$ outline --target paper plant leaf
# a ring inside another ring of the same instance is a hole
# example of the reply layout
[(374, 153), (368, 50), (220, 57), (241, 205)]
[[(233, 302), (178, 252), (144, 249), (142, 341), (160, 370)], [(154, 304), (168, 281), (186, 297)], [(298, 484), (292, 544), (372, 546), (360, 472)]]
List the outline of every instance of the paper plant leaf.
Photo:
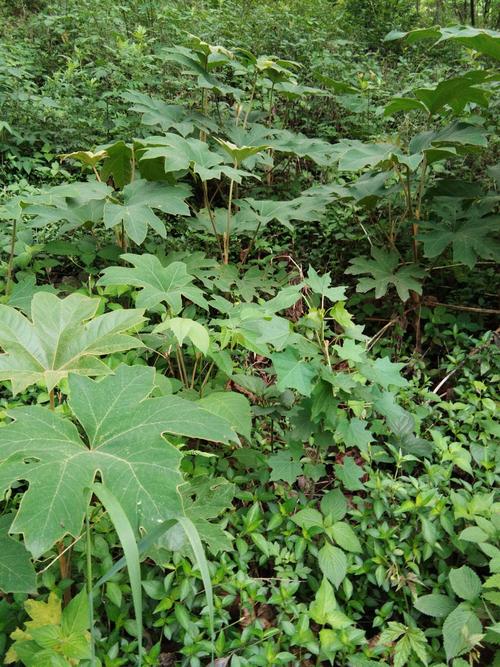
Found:
[(279, 391), (283, 391), (288, 388), (294, 389), (304, 396), (310, 396), (313, 386), (313, 380), (317, 374), (316, 370), (308, 362), (303, 360), (297, 352), (292, 348), (288, 348), (283, 352), (275, 353), (270, 356), (277, 374), (277, 381), (276, 385)]
[(187, 139), (172, 133), (168, 133), (162, 136), (150, 137), (144, 140), (140, 155), (140, 161), (153, 160), (159, 158), (164, 158), (164, 168), (166, 173), (190, 170), (199, 176), (202, 181), (213, 179), (220, 179), (222, 174), (228, 166), (223, 164), (224, 160), (223, 156), (211, 150), (207, 143), (194, 138)]
[(23, 534), (26, 546), (36, 559), (67, 533), (75, 536), (79, 534), (91, 492), (90, 488), (98, 472), (103, 482), (117, 498), (135, 529), (150, 529), (160, 521), (179, 515), (183, 511), (177, 487), (183, 481), (179, 470), (180, 452), (161, 437), (163, 433), (222, 442), (238, 441), (228, 422), (194, 403), (173, 395), (148, 398), (154, 386), (154, 368), (123, 365), (112, 375), (99, 382), (77, 375), (70, 375), (69, 382), (71, 411), (85, 433), (85, 437), (81, 436), (75, 424), (40, 406), (16, 408), (9, 413), (14, 420), (0, 431), (0, 493), (20, 478), (30, 483), (10, 531)]
[(36, 276), (33, 274), (29, 274), (14, 284), (11, 290), (7, 304), (22, 311), (27, 315), (31, 317), (31, 303), (34, 295), (38, 292), (49, 292), (55, 294), (58, 292), (51, 284), (36, 285)]
[(455, 41), (464, 46), (475, 50), (498, 60), (500, 60), (500, 33), (497, 31), (461, 25), (443, 28), (437, 27), (417, 29), (408, 32), (392, 31), (386, 35), (385, 41), (390, 41), (400, 39), (405, 39), (407, 43), (412, 44), (422, 40), (430, 39), (436, 44), (450, 40)]
[(398, 148), (394, 145), (385, 143), (365, 143), (358, 140), (342, 140), (335, 146), (339, 169), (343, 171), (357, 171), (367, 167), (375, 167), (389, 160), (392, 154), (399, 152)]
[(382, 249), (373, 247), (372, 252), (373, 259), (368, 259), (364, 257), (357, 257), (351, 260), (351, 265), (345, 273), (356, 275), (367, 273), (371, 276), (360, 279), (357, 286), (357, 291), (363, 293), (375, 289), (375, 298), (380, 298), (386, 294), (390, 286), (394, 286), (401, 300), (406, 301), (409, 297), (410, 289), (420, 294), (422, 289), (419, 279), (423, 278), (424, 271), (414, 264), (399, 267), (399, 255), (393, 251), (387, 252)]
[(307, 277), (304, 282), (314, 292), (322, 296), (327, 298), (332, 302), (338, 302), (346, 299), (345, 294), (347, 287), (343, 286), (332, 287), (330, 273), (326, 273), (320, 276), (311, 265), (309, 268)]
[(103, 182), (108, 182), (108, 179), (112, 178), (115, 187), (122, 188), (132, 180), (134, 156), (132, 146), (121, 140), (111, 144), (101, 147), (105, 153), (105, 159), (101, 168), (100, 177)]
[(259, 226), (261, 230), (270, 222), (275, 220), (293, 231), (292, 221), (319, 221), (325, 211), (328, 202), (314, 196), (302, 195), (291, 200), (282, 201), (272, 200), (258, 200), (251, 198), (238, 199), (235, 203), (240, 209), (237, 216), (240, 227), (250, 230), (254, 230)]
[(187, 272), (187, 268), (184, 262), (174, 261), (165, 267), (156, 256), (148, 254), (137, 255), (128, 253), (121, 255), (121, 258), (133, 265), (134, 268), (116, 266), (107, 268), (97, 284), (104, 285), (129, 285), (141, 288), (137, 300), (137, 305), (141, 308), (149, 309), (153, 308), (162, 302), (167, 302), (176, 315), (182, 310), (183, 298), (189, 300), (203, 308), (208, 310), (208, 305), (201, 290), (192, 284), (194, 277)]
[(0, 356), (0, 380), (11, 380), (13, 393), (17, 394), (36, 382), (44, 382), (49, 391), (71, 372), (89, 376), (105, 375), (112, 372), (98, 357), (142, 346), (138, 339), (124, 332), (144, 322), (143, 311), (135, 309), (117, 310), (94, 318), (100, 299), (94, 299), (75, 293), (63, 299), (47, 292), (38, 292), (33, 297), (31, 304), (32, 322), (12, 306), (0, 305), (0, 347), (5, 351)]
[(36, 574), (30, 557), (23, 544), (19, 541), (9, 536), (8, 531), (13, 519), (12, 515), (5, 515), (0, 518), (0, 590), (4, 593), (33, 593), (36, 589)]
[(452, 247), (454, 261), (461, 262), (470, 268), (474, 267), (479, 258), (490, 259), (497, 259), (500, 255), (500, 248), (494, 236), (498, 231), (499, 216), (494, 215), (482, 217), (475, 208), (470, 213), (458, 220), (443, 220), (438, 222), (428, 223), (423, 226), (420, 238), (423, 243), (425, 257), (433, 258), (441, 254), (450, 246)]
[(165, 213), (175, 215), (189, 215), (189, 207), (184, 200), (190, 196), (191, 191), (188, 185), (182, 184), (171, 185), (139, 179), (127, 185), (123, 190), (124, 204), (117, 204), (110, 201), (105, 202), (103, 217), (106, 228), (111, 228), (122, 223), (127, 234), (135, 243), (140, 244), (145, 240), (147, 232), (149, 226), (164, 239), (166, 236), (165, 224), (154, 212), (153, 209), (157, 209)]
[(184, 137), (192, 133), (195, 127), (207, 131), (207, 130), (216, 131), (217, 127), (209, 118), (197, 112), (192, 111), (181, 105), (167, 104), (158, 98), (134, 91), (128, 91), (121, 96), (127, 101), (132, 102), (131, 110), (136, 112), (142, 114), (141, 124), (151, 126), (158, 126), (165, 132), (173, 129)]

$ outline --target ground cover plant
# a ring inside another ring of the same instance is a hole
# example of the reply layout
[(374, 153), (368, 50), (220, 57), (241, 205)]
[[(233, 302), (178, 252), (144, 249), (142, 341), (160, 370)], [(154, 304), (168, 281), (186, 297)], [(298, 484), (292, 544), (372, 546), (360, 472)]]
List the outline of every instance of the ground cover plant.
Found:
[(498, 9), (494, 3), (364, 0), (174, 2), (170, 3), (51, 0), (30, 3), (0, 2), (0, 175), (0, 283), (0, 652), (4, 663), (30, 666), (129, 665), (244, 667), (252, 665), (461, 667), (500, 664), (499, 350), (498, 312)]

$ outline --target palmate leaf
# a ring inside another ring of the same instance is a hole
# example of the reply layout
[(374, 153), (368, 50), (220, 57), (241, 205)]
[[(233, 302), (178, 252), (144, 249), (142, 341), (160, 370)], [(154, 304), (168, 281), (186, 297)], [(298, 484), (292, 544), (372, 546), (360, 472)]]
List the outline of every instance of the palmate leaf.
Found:
[(149, 137), (142, 142), (139, 156), (141, 161), (155, 160), (162, 157), (164, 161), (164, 169), (166, 173), (192, 170), (203, 181), (214, 179), (220, 179), (222, 173), (231, 168), (223, 164), (224, 160), (223, 156), (216, 152), (211, 151), (207, 143), (194, 138), (187, 139), (172, 133), (166, 133), (165, 135)]
[(108, 229), (122, 223), (127, 234), (135, 243), (140, 244), (146, 239), (148, 225), (163, 238), (167, 237), (164, 222), (151, 209), (158, 209), (165, 213), (175, 215), (189, 215), (189, 208), (185, 201), (191, 194), (191, 190), (187, 184), (179, 184), (171, 185), (139, 179), (125, 186), (123, 193), (124, 201), (122, 205), (107, 201), (104, 207), (104, 224)]
[(7, 593), (28, 593), (36, 590), (36, 577), (34, 568), (29, 555), (22, 543), (8, 535), (8, 530), (12, 522), (13, 517), (10, 515), (5, 515), (0, 518), (0, 591)]
[(115, 373), (99, 382), (73, 374), (69, 377), (70, 409), (86, 434), (83, 440), (73, 422), (39, 406), (17, 408), (8, 413), (15, 420), (0, 430), (0, 494), (20, 478), (30, 483), (9, 532), (23, 534), (26, 546), (36, 559), (66, 534), (78, 536), (91, 493), (91, 487), (97, 473), (122, 506), (134, 530), (152, 528), (159, 522), (182, 514), (182, 505), (178, 490), (182, 480), (179, 470), (180, 452), (161, 437), (165, 433), (220, 442), (239, 441), (228, 422), (193, 402), (171, 395), (152, 399), (148, 398), (154, 387), (155, 369), (139, 366), (120, 366)]
[(187, 299), (207, 310), (208, 306), (201, 290), (192, 284), (194, 276), (190, 275), (184, 262), (174, 261), (165, 267), (156, 256), (148, 254), (138, 255), (126, 253), (120, 257), (134, 266), (134, 268), (116, 266), (107, 268), (98, 283), (100, 285), (129, 285), (142, 288), (137, 297), (137, 305), (141, 308), (150, 309), (155, 307), (162, 302), (167, 302), (176, 315), (182, 310), (182, 298)]
[(401, 39), (405, 39), (407, 43), (412, 44), (424, 40), (430, 39), (436, 44), (450, 40), (455, 41), (460, 44), (496, 59), (500, 61), (500, 32), (488, 29), (457, 25), (444, 28), (438, 26), (429, 28), (416, 29), (408, 32), (392, 31), (386, 35), (385, 41), (389, 41)]
[(419, 279), (423, 278), (424, 274), (423, 270), (415, 264), (399, 267), (399, 255), (393, 251), (387, 252), (382, 249), (373, 247), (372, 252), (373, 259), (368, 259), (364, 257), (357, 257), (351, 260), (351, 265), (345, 273), (356, 275), (367, 273), (372, 277), (360, 279), (357, 286), (357, 291), (363, 293), (375, 289), (375, 298), (380, 298), (386, 294), (391, 284), (394, 286), (401, 300), (406, 301), (409, 297), (409, 289), (421, 294), (422, 287)]
[(488, 73), (483, 70), (467, 72), (465, 75), (442, 81), (432, 88), (422, 88), (413, 90), (415, 98), (396, 98), (387, 105), (384, 112), (386, 116), (399, 111), (417, 109), (431, 114), (435, 114), (442, 110), (445, 106), (449, 106), (456, 114), (460, 113), (468, 103), (474, 103), (484, 107), (488, 105), (489, 92), (476, 86), (488, 79)]
[(141, 124), (151, 126), (159, 126), (163, 131), (167, 132), (172, 129), (184, 137), (190, 134), (194, 131), (195, 127), (204, 131), (217, 131), (217, 125), (207, 117), (198, 112), (190, 110), (181, 105), (168, 104), (156, 97), (151, 96), (135, 91), (128, 91), (122, 95), (123, 99), (132, 103), (131, 110), (136, 112), (142, 114)]
[(49, 392), (70, 372), (88, 376), (99, 376), (110, 374), (110, 369), (97, 357), (142, 346), (138, 339), (124, 332), (144, 322), (143, 311), (135, 309), (113, 311), (93, 318), (101, 300), (74, 293), (63, 299), (47, 292), (38, 292), (33, 297), (31, 305), (32, 322), (12, 306), (0, 305), (0, 347), (5, 351), (0, 356), (0, 380), (11, 380), (13, 394), (19, 393), (36, 382), (44, 382)]
[(474, 208), (464, 216), (456, 220), (444, 219), (438, 222), (427, 223), (422, 226), (422, 232), (419, 238), (423, 243), (425, 257), (433, 258), (443, 253), (448, 247), (452, 247), (454, 261), (461, 262), (470, 268), (474, 267), (479, 258), (490, 259), (498, 259), (500, 255), (500, 246), (493, 236), (498, 234), (500, 217), (496, 215), (481, 217), (481, 211)]
[(282, 224), (288, 229), (293, 230), (292, 221), (315, 221), (320, 220), (325, 211), (328, 202), (325, 197), (318, 197), (304, 194), (291, 200), (280, 201), (274, 200), (258, 200), (251, 198), (237, 199), (235, 203), (240, 209), (237, 214), (237, 222), (242, 229), (255, 230), (258, 225), (261, 229), (274, 220)]

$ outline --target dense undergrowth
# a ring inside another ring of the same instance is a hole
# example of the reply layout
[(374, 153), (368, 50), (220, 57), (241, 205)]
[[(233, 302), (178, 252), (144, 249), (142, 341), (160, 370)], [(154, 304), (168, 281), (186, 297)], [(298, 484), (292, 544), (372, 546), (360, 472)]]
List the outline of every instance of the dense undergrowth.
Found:
[(471, 18), (460, 3), (361, 0), (172, 2), (168, 3), (52, 0), (31, 3), (0, 1), (0, 220), (2, 298), (0, 308), (0, 652), (6, 665), (134, 665), (241, 667), (250, 665), (433, 666), (499, 665), (500, 549), (498, 423), (498, 142), (498, 18), (489, 3), (472, 3), (474, 28), (455, 25)]

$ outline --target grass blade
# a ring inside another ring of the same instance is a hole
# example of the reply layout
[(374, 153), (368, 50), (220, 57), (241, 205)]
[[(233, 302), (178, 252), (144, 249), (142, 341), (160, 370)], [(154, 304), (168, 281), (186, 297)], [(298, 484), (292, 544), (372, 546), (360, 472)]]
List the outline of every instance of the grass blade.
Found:
[[(139, 555), (141, 555), (154, 545), (163, 534), (177, 523), (177, 519), (170, 519), (163, 522), (154, 528), (137, 543)], [(94, 585), (94, 591), (106, 583), (127, 564), (124, 556), (117, 560), (113, 565)]]
[(131, 587), (134, 610), (137, 626), (139, 667), (141, 666), (142, 660), (142, 591), (139, 552), (133, 529), (120, 503), (111, 491), (102, 484), (97, 483), (92, 486), (93, 492), (98, 498), (107, 511), (119, 538), (123, 550), (128, 572)]
[(190, 543), (195, 558), (200, 571), (205, 590), (207, 602), (210, 626), (210, 630), (212, 635), (212, 641), (214, 641), (214, 615), (213, 592), (211, 580), (207, 561), (202, 543), (198, 532), (192, 521), (187, 516), (182, 516), (177, 519), (182, 526)]

